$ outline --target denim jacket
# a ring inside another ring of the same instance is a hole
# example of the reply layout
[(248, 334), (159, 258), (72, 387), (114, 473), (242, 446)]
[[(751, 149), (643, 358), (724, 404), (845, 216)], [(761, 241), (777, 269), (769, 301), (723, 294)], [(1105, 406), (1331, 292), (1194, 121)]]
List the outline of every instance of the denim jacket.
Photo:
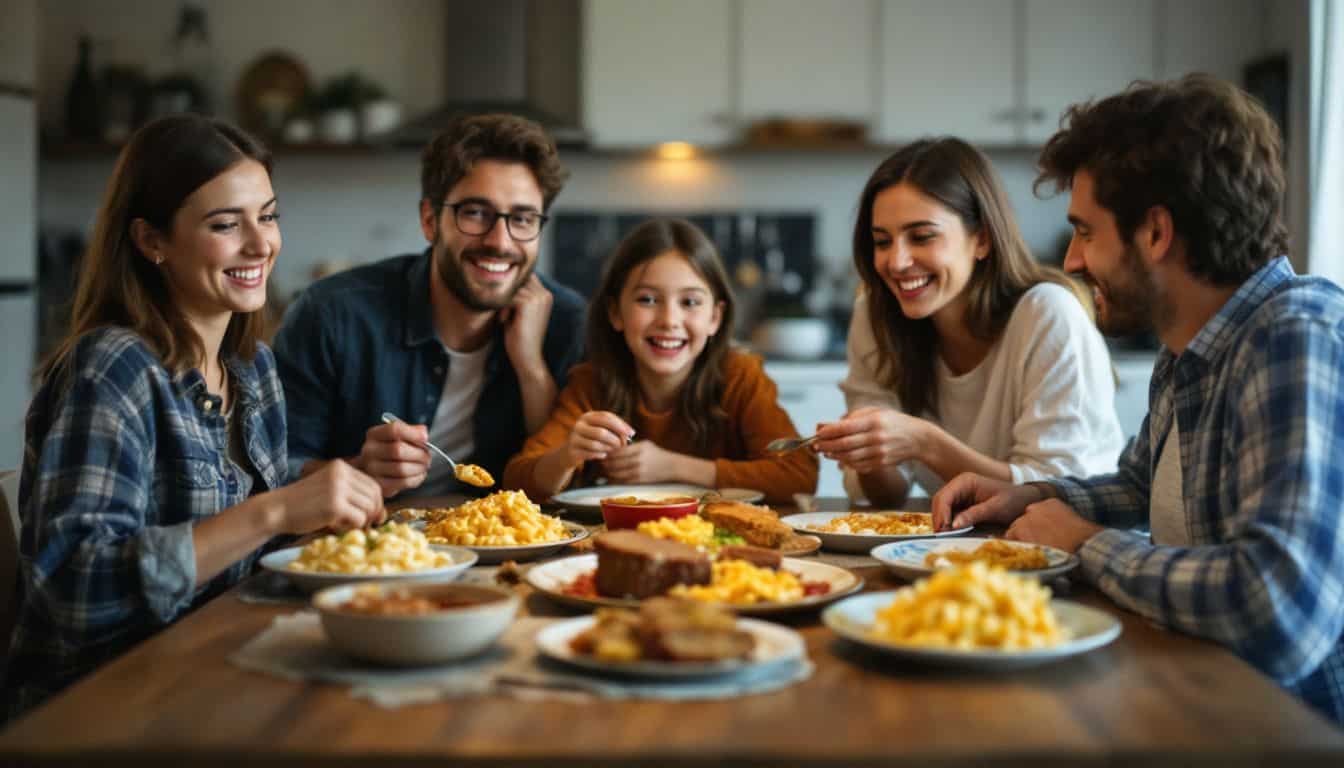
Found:
[(228, 424), (198, 369), (174, 376), (141, 337), (125, 328), (103, 328), (84, 335), (60, 371), (43, 382), (28, 409), (19, 499), (21, 521), (17, 616), (5, 677), (6, 705), (10, 717), (32, 706), (233, 585), (249, 573), (262, 550), (255, 551), (197, 589), (192, 531), (195, 524), (260, 492), (276, 489), (287, 480), (283, 396), (269, 349), (260, 345), (253, 361), (226, 360), (236, 390), (231, 418), (240, 419), (247, 466), (238, 466), (228, 458)]
[[(380, 416), (386, 410), (414, 423), (430, 425), (435, 415), (451, 361), (434, 328), (430, 289), (430, 252), (399, 256), (334, 275), (312, 284), (290, 307), (273, 344), (286, 397), (289, 432), (289, 458), (294, 474), (308, 460), (353, 457), (360, 452), (368, 429), (381, 423)], [(507, 460), (520, 450), (527, 435), (519, 383), (505, 348), (502, 328), (498, 328), (485, 367), (485, 384), (473, 417), (475, 454), (464, 458), (500, 478)], [(543, 277), (542, 282), (555, 296), (541, 352), (558, 389), (564, 388), (569, 368), (581, 361), (585, 304), (575, 292)], [(472, 493), (474, 488), (461, 483), (461, 493)]]

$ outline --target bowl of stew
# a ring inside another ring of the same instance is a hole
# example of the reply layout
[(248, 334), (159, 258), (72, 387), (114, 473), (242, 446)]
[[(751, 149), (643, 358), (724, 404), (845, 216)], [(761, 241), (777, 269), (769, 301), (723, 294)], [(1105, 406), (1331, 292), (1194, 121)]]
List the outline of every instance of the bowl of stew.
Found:
[(493, 586), (461, 583), (407, 584), (354, 583), (323, 589), (314, 595), (312, 603), (319, 613), (325, 634), (334, 647), (352, 657), (382, 665), (399, 666), (427, 666), (447, 663), (479, 654), (494, 644), (509, 626), (517, 612), (520, 600), (511, 590)]
[(601, 498), (600, 503), (602, 517), (609, 530), (628, 528), (635, 528), (642, 522), (664, 518), (678, 518), (697, 513), (699, 507), (699, 498), (683, 496), (660, 498), (644, 498), (631, 496)]

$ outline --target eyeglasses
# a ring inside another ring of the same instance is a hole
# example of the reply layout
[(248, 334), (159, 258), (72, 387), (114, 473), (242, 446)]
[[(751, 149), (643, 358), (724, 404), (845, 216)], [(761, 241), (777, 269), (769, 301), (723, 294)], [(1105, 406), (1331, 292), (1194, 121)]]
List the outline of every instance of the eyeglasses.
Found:
[(476, 236), (487, 234), (493, 229), (499, 219), (504, 219), (508, 233), (515, 241), (524, 242), (535, 240), (549, 217), (538, 212), (529, 210), (506, 212), (499, 212), (491, 206), (476, 202), (463, 202), (459, 203), (443, 203), (442, 207), (453, 209), (455, 225), (462, 234)]

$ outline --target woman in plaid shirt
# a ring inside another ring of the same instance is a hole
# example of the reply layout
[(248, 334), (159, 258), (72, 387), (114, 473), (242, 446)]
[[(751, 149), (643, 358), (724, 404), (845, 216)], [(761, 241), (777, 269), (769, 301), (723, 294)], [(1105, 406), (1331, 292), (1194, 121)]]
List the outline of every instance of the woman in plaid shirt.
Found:
[(225, 123), (197, 116), (176, 116), (155, 121), (136, 133), (121, 154), (101, 206), (77, 287), (70, 334), (40, 371), (40, 386), (28, 410), (19, 501), (21, 521), (17, 614), (4, 679), (8, 717), (22, 712), (244, 578), (271, 538), (284, 534), (368, 525), (384, 518), (381, 493), (375, 481), (339, 460), (288, 487), (283, 396), (271, 351), (261, 343), (267, 279), (281, 245), (269, 154), (256, 140)]

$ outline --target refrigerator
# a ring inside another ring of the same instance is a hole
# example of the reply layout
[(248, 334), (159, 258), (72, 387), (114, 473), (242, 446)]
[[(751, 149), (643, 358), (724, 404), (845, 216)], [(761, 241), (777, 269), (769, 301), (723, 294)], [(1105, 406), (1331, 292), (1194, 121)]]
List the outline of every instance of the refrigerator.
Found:
[(19, 467), (22, 450), (23, 420), (31, 393), (31, 378), (37, 342), (38, 312), (36, 295), (37, 191), (37, 156), (36, 55), (37, 10), (35, 0), (0, 0), (0, 54), (0, 472)]

